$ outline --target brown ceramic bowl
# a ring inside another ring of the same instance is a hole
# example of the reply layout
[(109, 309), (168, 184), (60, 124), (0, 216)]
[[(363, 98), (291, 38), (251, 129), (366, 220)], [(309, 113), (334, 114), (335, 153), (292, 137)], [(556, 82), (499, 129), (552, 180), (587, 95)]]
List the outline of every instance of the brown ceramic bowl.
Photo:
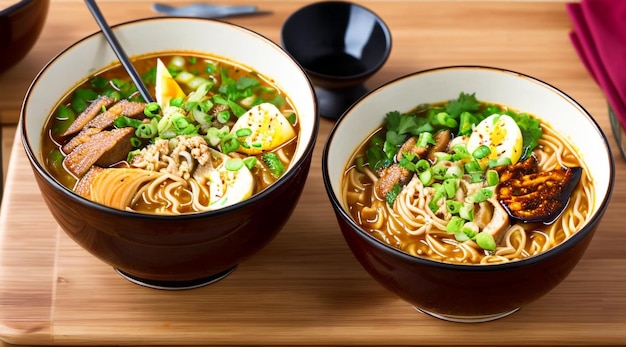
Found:
[[(66, 233), (82, 247), (133, 281), (157, 288), (188, 288), (205, 284), (223, 277), (270, 242), (285, 224), (296, 206), (308, 174), (318, 126), (318, 117), (313, 88), (303, 70), (280, 47), (266, 38), (247, 29), (223, 22), (202, 19), (161, 17), (133, 21), (114, 26), (114, 32), (130, 57), (156, 52), (177, 51), (205, 52), (228, 58), (251, 68), (274, 80), (291, 99), (299, 116), (300, 126), (299, 143), (292, 164), (278, 181), (267, 189), (240, 203), (214, 211), (174, 216), (142, 214), (114, 209), (89, 201), (66, 188), (53, 178), (42, 163), (41, 147), (42, 127), (61, 98), (80, 82), (92, 74), (116, 62), (116, 58), (101, 33), (95, 33), (73, 44), (50, 61), (37, 76), (27, 92), (21, 113), (20, 130), (24, 146), (43, 196), (52, 214)], [(196, 33), (212, 33), (210, 40)]]
[[(564, 280), (580, 260), (588, 246), (608, 205), (613, 188), (614, 164), (607, 138), (590, 114), (566, 94), (543, 82), (520, 73), (488, 67), (462, 66), (435, 69), (414, 73), (392, 81), (368, 94), (351, 107), (338, 121), (329, 136), (323, 152), (322, 166), (324, 182), (342, 233), (353, 254), (372, 277), (382, 285), (421, 311), (446, 320), (466, 322), (478, 322), (496, 319), (514, 312), (543, 296)], [(454, 264), (414, 256), (384, 243), (362, 229), (353, 219), (348, 211), (342, 189), (347, 162), (361, 143), (380, 127), (387, 112), (394, 111), (406, 112), (420, 104), (456, 99), (461, 92), (474, 93), (479, 100), (507, 105), (517, 110), (531, 113), (552, 124), (556, 129), (570, 139), (585, 163), (595, 189), (592, 206), (584, 225), (561, 244), (535, 256), (506, 263), (485, 265)]]
[(14, 0), (8, 7), (0, 8), (0, 73), (10, 68), (20, 61), (31, 49), (39, 37), (46, 20), (50, 0)]

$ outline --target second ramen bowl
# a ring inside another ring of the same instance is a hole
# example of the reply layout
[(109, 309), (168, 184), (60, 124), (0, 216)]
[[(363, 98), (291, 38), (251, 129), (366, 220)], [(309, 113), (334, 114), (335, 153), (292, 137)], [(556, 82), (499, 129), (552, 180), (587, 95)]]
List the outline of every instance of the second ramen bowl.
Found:
[(77, 42), (61, 52), (47, 64), (34, 80), (25, 97), (21, 115), (20, 129), (23, 143), (37, 182), (50, 211), (60, 226), (76, 243), (132, 281), (149, 287), (167, 289), (185, 289), (204, 285), (222, 278), (269, 243), (286, 224), (297, 204), (308, 174), (318, 126), (318, 117), (313, 88), (305, 73), (280, 46), (253, 31), (228, 23), (204, 19), (163, 17), (138, 20), (115, 25), (112, 29), (130, 58), (161, 52), (195, 52), (218, 56), (251, 69), (268, 78), (290, 99), (298, 115), (300, 133), (294, 156), (285, 172), (273, 185), (242, 202), (213, 211), (176, 215), (161, 215), (123, 211), (95, 203), (82, 197), (60, 184), (47, 170), (42, 153), (42, 133), (47, 117), (68, 92), (92, 75), (117, 62), (117, 58), (100, 31)]
[[(589, 113), (574, 100), (557, 88), (527, 75), (501, 69), (476, 66), (457, 66), (440, 68), (414, 73), (391, 81), (371, 92), (348, 109), (338, 121), (329, 136), (323, 152), (322, 166), (324, 183), (342, 233), (353, 254), (368, 273), (383, 286), (422, 312), (444, 320), (462, 322), (484, 322), (504, 317), (539, 299), (563, 281), (579, 262), (590, 242), (607, 207), (613, 188), (614, 165), (610, 148), (605, 135)], [(360, 226), (352, 217), (345, 199), (346, 166), (358, 147), (383, 124), (384, 116), (391, 111), (408, 112), (420, 104), (457, 99), (461, 92), (475, 93), (477, 100), (506, 105), (519, 111), (532, 114), (551, 125), (566, 138), (580, 155), (595, 190), (587, 218), (580, 228), (561, 244), (535, 256), (499, 264), (476, 265), (452, 263), (414, 256), (382, 242)]]

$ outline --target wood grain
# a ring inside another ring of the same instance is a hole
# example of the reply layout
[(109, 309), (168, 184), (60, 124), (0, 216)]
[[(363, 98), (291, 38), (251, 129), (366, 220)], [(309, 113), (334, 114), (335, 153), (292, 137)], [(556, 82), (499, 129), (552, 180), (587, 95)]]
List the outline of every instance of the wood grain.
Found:
[[(333, 122), (322, 119), (313, 162), (303, 196), (287, 226), (267, 248), (237, 268), (233, 274), (214, 285), (190, 291), (172, 292), (147, 289), (128, 282), (73, 243), (58, 227), (47, 210), (38, 191), (17, 136), (12, 150), (0, 220), (0, 339), (12, 344), (47, 345), (499, 345), (619, 345), (626, 342), (626, 237), (623, 231), (626, 188), (620, 180), (626, 176), (626, 163), (619, 157), (607, 118), (605, 98), (576, 56), (567, 36), (571, 26), (562, 2), (446, 2), (364, 1), (366, 5), (382, 16), (391, 28), (394, 42), (391, 56), (383, 69), (367, 83), (370, 88), (410, 72), (443, 65), (472, 64), (496, 66), (523, 72), (546, 81), (572, 96), (596, 118), (614, 149), (617, 171), (613, 199), (584, 258), (570, 276), (551, 293), (507, 318), (484, 324), (453, 324), (424, 316), (374, 282), (356, 262), (342, 239), (321, 180), (321, 151)], [(25, 85), (51, 56), (75, 40), (97, 29), (80, 1), (54, 1), (44, 35), (28, 58), (0, 78), (0, 116), (9, 123), (15, 122)], [(258, 6), (274, 11), (272, 15), (231, 19), (278, 42), (280, 26), (287, 16), (304, 3), (297, 1), (261, 1)], [(100, 5), (111, 23), (152, 15), (147, 1), (102, 1)]]

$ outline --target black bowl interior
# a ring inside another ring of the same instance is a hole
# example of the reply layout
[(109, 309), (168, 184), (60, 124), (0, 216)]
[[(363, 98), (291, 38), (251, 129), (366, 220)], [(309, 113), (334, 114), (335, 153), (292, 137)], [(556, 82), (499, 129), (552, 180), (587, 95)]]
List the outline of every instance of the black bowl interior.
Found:
[(389, 55), (391, 42), (389, 30), (381, 18), (367, 8), (350, 2), (338, 1), (328, 1), (310, 4), (298, 10), (287, 19), (282, 28), (281, 37), (283, 47), (311, 74), (316, 74), (321, 76), (341, 78), (353, 78), (372, 74), (381, 67)]

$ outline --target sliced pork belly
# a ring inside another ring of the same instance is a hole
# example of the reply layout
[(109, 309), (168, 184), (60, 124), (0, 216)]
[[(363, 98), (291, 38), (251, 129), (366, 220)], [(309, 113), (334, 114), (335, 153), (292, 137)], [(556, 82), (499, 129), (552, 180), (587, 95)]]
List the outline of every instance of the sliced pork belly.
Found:
[(99, 114), (85, 125), (86, 128), (91, 128), (104, 129), (110, 127), (117, 118), (123, 115), (132, 118), (143, 118), (144, 114), (145, 103), (131, 101), (123, 99), (106, 110), (106, 111)]
[(91, 195), (91, 183), (96, 176), (100, 173), (104, 171), (104, 169), (100, 167), (96, 166), (92, 166), (88, 171), (78, 182), (74, 189), (75, 192), (81, 196), (86, 197), (84, 198), (90, 199)]
[[(62, 147), (62, 151), (66, 154), (70, 153), (78, 146), (87, 141), (90, 137), (104, 129), (112, 126), (115, 119), (123, 115), (132, 118), (144, 118), (144, 113), (145, 103), (129, 101), (124, 99), (120, 101), (96, 116), (84, 124), (84, 128)], [(75, 121), (72, 126), (77, 122)]]
[(103, 108), (107, 108), (115, 102), (115, 100), (106, 96), (101, 96), (90, 104), (82, 113), (78, 115), (76, 119), (62, 135), (63, 136), (68, 136), (78, 132), (84, 128), (86, 124), (96, 117), (100, 113)]
[(130, 127), (109, 130), (103, 130), (91, 136), (89, 140), (79, 145), (66, 156), (64, 160), (64, 164), (69, 171), (79, 178), (85, 175), (92, 166), (96, 165), (105, 167), (120, 161), (126, 159), (127, 154), (132, 148), (130, 140), (134, 135), (135, 128)]

